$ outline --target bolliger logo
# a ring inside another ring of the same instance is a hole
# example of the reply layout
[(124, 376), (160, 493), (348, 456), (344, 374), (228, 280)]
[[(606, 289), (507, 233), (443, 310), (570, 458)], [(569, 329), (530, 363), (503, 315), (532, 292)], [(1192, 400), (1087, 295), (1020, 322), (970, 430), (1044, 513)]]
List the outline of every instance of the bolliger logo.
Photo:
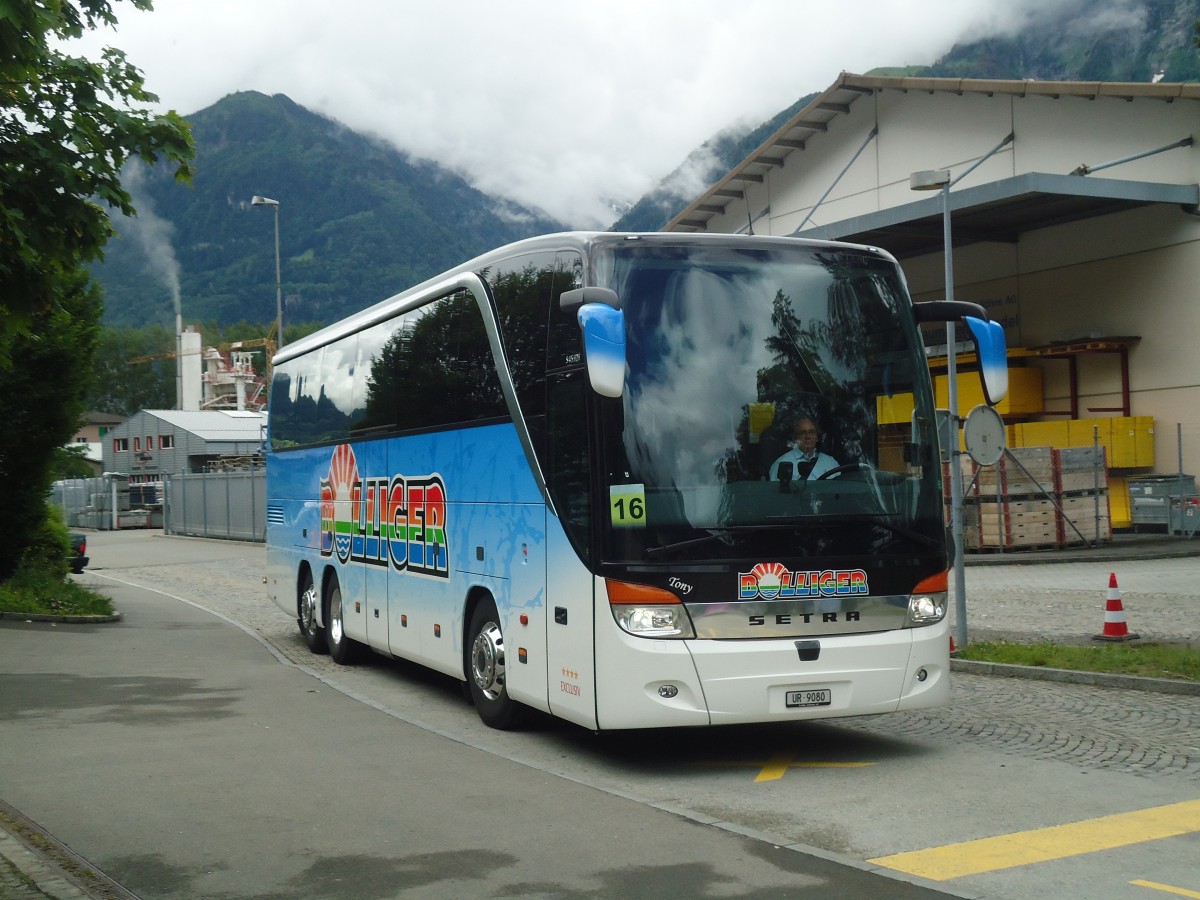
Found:
[(399, 476), (360, 477), (353, 449), (344, 443), (334, 449), (328, 476), (320, 480), (321, 514), (320, 552), (324, 556), (336, 556), (343, 564), (352, 561), (372, 565), (390, 565), (398, 571), (448, 578), (448, 548), (446, 536), (447, 499), (445, 485), (438, 474), (417, 477)]
[(791, 571), (779, 563), (758, 563), (747, 573), (739, 573), (738, 589), (739, 600), (754, 600), (795, 599), (865, 595), (869, 593), (866, 571), (859, 569), (846, 570), (836, 569), (809, 571)]

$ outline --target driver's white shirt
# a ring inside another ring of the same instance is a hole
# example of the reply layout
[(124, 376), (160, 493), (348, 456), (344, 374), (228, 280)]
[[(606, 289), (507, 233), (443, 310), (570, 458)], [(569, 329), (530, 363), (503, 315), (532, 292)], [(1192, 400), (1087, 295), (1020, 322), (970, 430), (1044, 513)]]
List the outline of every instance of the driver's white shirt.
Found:
[[(801, 463), (807, 463), (811, 458), (799, 449), (793, 448), (782, 455), (772, 464), (769, 475), (769, 480), (778, 481), (778, 470), (781, 463), (786, 462), (792, 462), (794, 479)], [(815, 479), (838, 466), (837, 461), (832, 457), (817, 450), (815, 455), (816, 461), (808, 476), (809, 480)]]

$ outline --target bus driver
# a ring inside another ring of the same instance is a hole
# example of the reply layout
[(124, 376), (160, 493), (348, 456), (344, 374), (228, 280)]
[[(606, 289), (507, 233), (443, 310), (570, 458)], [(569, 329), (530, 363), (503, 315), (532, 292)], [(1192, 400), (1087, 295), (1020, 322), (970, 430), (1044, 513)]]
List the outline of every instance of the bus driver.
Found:
[(794, 422), (791, 448), (772, 464), (769, 475), (769, 481), (780, 481), (779, 470), (781, 463), (791, 463), (792, 480), (814, 479), (839, 466), (833, 457), (818, 450), (817, 445), (821, 434), (813, 419), (806, 417), (800, 417)]

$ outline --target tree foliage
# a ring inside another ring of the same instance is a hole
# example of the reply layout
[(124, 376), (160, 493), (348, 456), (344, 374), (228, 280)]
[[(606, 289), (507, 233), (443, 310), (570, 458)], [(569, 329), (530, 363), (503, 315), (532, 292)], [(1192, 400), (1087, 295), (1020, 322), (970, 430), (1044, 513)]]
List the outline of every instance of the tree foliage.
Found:
[[(133, 200), (121, 181), (122, 168), (130, 159), (171, 161), (177, 179), (190, 179), (191, 140), (187, 124), (175, 113), (155, 114), (147, 106), (158, 99), (144, 88), (142, 75), (118, 50), (106, 49), (97, 62), (66, 53), (64, 42), (115, 21), (113, 0), (6, 0), (0, 4), (0, 422), (0, 481), (5, 487), (6, 515), (0, 519), (0, 580), (10, 577), (45, 517), (45, 502), (56, 452), (78, 428), (90, 381), (102, 307), (99, 290), (92, 284), (85, 264), (100, 258), (113, 229), (108, 210), (134, 216)], [(150, 0), (128, 0), (136, 9), (151, 9)]]
[[(60, 48), (63, 41), (116, 21), (111, 0), (9, 0), (0, 6), (0, 282), (5, 287), (0, 315), (0, 341), (29, 330), (36, 316), (44, 316), (55, 301), (62, 276), (77, 265), (100, 258), (112, 228), (105, 206), (128, 216), (136, 213), (129, 192), (121, 185), (121, 169), (131, 157), (150, 162), (162, 156), (174, 162), (176, 179), (189, 180), (192, 147), (188, 126), (176, 113), (155, 114), (145, 107), (158, 99), (145, 89), (142, 74), (116, 49), (106, 49), (98, 62), (71, 55)], [(136, 9), (151, 9), (151, 0), (128, 0)]]
[(76, 430), (81, 419), (90, 378), (89, 361), (95, 348), (101, 306), (96, 288), (89, 284), (85, 273), (77, 270), (59, 279), (53, 304), (33, 316), (28, 332), (11, 338), (13, 363), (0, 372), (0, 438), (0, 481), (5, 487), (5, 515), (0, 518), (0, 581), (10, 576), (45, 517), (45, 499), (53, 476), (55, 454)]

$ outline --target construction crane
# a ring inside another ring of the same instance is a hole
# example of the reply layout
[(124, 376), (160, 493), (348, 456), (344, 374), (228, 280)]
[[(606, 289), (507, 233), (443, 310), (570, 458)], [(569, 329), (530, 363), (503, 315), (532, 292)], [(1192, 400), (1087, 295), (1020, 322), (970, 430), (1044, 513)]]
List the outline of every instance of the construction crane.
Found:
[[(267, 335), (262, 338), (235, 341), (222, 344), (216, 348), (223, 356), (228, 354), (232, 351), (249, 351), (260, 347), (265, 351), (266, 359), (265, 371), (269, 382), (271, 373), (273, 357), (277, 348), (275, 337), (278, 323), (274, 320)], [(139, 364), (164, 359), (174, 359), (180, 356), (179, 351), (169, 351), (160, 353), (145, 355), (131, 358), (126, 361), (127, 365)], [(206, 353), (208, 348), (202, 348), (200, 350), (184, 352), (184, 356)]]
[[(127, 366), (160, 360), (200, 356), (207, 370), (200, 375), (204, 396), (200, 401), (202, 408), (228, 408), (233, 403), (240, 410), (247, 401), (257, 408), (263, 404), (260, 398), (271, 382), (273, 358), (277, 348), (275, 338), (276, 326), (274, 322), (266, 337), (227, 342), (215, 347), (209, 346), (144, 355), (126, 360)], [(266, 355), (261, 381), (255, 374), (250, 354), (260, 351)]]

